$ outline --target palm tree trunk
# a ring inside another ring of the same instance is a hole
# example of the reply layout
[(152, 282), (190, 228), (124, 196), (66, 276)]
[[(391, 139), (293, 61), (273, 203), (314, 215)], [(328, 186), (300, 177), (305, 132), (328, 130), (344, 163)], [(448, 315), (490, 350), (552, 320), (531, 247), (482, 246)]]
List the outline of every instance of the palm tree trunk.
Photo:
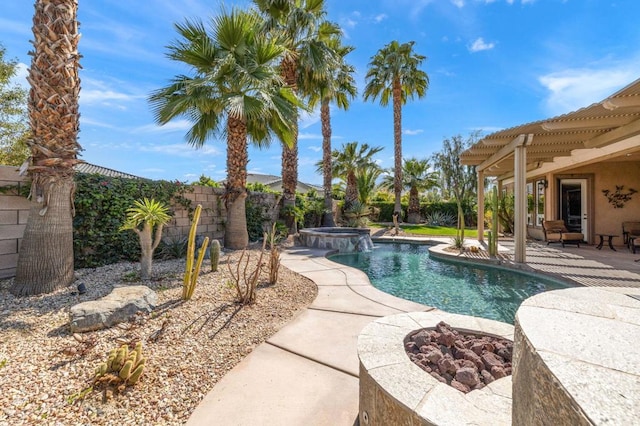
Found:
[(17, 296), (24, 296), (48, 293), (70, 285), (74, 279), (73, 236), (71, 201), (75, 185), (72, 174), (49, 183), (47, 196), (48, 200), (45, 214), (41, 214), (44, 202), (39, 202), (36, 195), (31, 203), (29, 218), (20, 248), (14, 284), (10, 291)]
[[(402, 90), (400, 81), (397, 77), (393, 83), (393, 108), (394, 130), (394, 166), (395, 170), (394, 179), (394, 192), (395, 198), (394, 207), (394, 211), (401, 213), (402, 171), (402, 139), (401, 135), (402, 127)], [(398, 220), (401, 220), (402, 215), (400, 213)]]
[(350, 209), (354, 203), (358, 201), (358, 197), (357, 180), (354, 170), (350, 170), (347, 175), (347, 179), (345, 191), (345, 201), (344, 206), (345, 210)]
[(247, 132), (246, 123), (241, 119), (229, 117), (228, 121), (227, 160), (227, 179), (225, 199), (226, 199), (227, 217), (224, 242), (226, 248), (233, 249), (244, 249), (248, 244), (248, 234), (246, 216), (246, 207), (245, 203), (247, 195), (246, 186), (248, 157), (247, 146)]
[(332, 185), (331, 140), (331, 130), (330, 111), (329, 100), (322, 100), (321, 107), (321, 121), (323, 140), (322, 151), (323, 149), (323, 178), (324, 200), (324, 211), (322, 221), (322, 226), (327, 227), (335, 227), (335, 222), (333, 212)]
[(419, 223), (421, 218), (420, 214), (419, 193), (417, 187), (412, 186), (410, 190), (409, 199), (408, 213), (407, 222), (414, 224)]
[(32, 201), (29, 218), (22, 241), (12, 293), (18, 295), (30, 295), (50, 292), (68, 285), (73, 281), (73, 251), (72, 204), (74, 188), (73, 167), (77, 162), (77, 153), (81, 148), (77, 141), (79, 122), (78, 102), (80, 89), (78, 41), (77, 0), (36, 0), (33, 20), (34, 48), (28, 79), (31, 86), (28, 108), (32, 138), (27, 141), (32, 153), (30, 171), (32, 183)]
[[(283, 143), (282, 150), (282, 167), (283, 205), (285, 213), (285, 221), (290, 234), (297, 234), (297, 225), (294, 214), (288, 213), (288, 210), (295, 208), (295, 198), (298, 179), (298, 148), (297, 144), (298, 138), (298, 126), (297, 116), (292, 129), (293, 143), (290, 147)], [(286, 85), (291, 88), (295, 92), (297, 92), (297, 66), (294, 59), (284, 59), (281, 64), (281, 72)]]

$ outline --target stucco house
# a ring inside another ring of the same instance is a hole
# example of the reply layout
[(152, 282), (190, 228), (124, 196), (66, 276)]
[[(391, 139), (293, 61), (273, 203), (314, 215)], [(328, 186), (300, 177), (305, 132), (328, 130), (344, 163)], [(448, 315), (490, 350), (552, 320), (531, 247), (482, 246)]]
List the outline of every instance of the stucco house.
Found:
[(475, 166), (478, 176), (478, 230), (481, 239), (484, 231), (484, 177), (496, 177), (499, 191), (512, 190), (515, 196), (515, 261), (524, 263), (526, 238), (544, 239), (542, 220), (562, 219), (570, 230), (583, 233), (586, 243), (599, 243), (599, 234), (614, 235), (614, 245), (622, 245), (622, 222), (640, 221), (640, 191), (640, 168), (640, 78), (602, 101), (570, 113), (539, 121), (523, 124), (488, 135), (461, 154), (462, 164)]

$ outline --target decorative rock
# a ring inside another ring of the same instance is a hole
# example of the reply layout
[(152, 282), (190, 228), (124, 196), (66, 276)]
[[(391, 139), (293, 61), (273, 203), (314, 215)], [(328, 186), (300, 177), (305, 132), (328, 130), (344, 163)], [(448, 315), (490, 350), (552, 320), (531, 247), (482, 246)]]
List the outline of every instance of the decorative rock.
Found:
[[(513, 346), (513, 341), (491, 336), (479, 336), (471, 334), (463, 334), (440, 321), (433, 329), (421, 329), (407, 336), (404, 345), (410, 360), (439, 381), (446, 383), (458, 390), (465, 393), (481, 388), (498, 379), (511, 375), (512, 370), (511, 361)], [(499, 355), (494, 352), (500, 351), (504, 356)]]
[(494, 366), (502, 366), (504, 362), (502, 358), (497, 355), (491, 352), (485, 352), (481, 357), (482, 360), (487, 370), (492, 370), (490, 369)]
[(478, 384), (480, 380), (478, 374), (476, 367), (471, 368), (467, 367), (462, 368), (458, 369), (455, 375), (455, 380), (467, 386), (472, 387)]
[(450, 385), (454, 388), (464, 393), (468, 393), (471, 389), (470, 387), (454, 379), (455, 380), (452, 380)]
[(110, 294), (98, 300), (85, 302), (73, 306), (70, 310), (70, 332), (81, 332), (92, 331), (110, 327), (119, 323), (130, 320), (137, 312), (151, 312), (157, 303), (157, 296), (155, 292), (146, 286), (127, 286), (114, 288)]

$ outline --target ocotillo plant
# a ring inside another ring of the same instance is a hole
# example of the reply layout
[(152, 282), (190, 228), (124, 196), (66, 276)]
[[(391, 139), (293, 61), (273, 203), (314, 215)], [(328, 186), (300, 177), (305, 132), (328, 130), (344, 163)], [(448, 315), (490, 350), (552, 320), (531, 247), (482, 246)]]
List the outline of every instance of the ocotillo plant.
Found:
[(184, 277), (182, 298), (185, 300), (190, 300), (194, 292), (204, 255), (209, 243), (209, 237), (205, 238), (202, 245), (199, 250), (199, 254), (194, 266), (195, 250), (196, 252), (195, 243), (196, 231), (200, 216), (202, 207), (199, 203), (195, 210), (189, 236), (188, 243), (186, 264)]
[(276, 223), (273, 223), (271, 231), (264, 233), (264, 239), (268, 242), (270, 249), (269, 277), (269, 284), (276, 284), (278, 278), (278, 274), (280, 265), (280, 255), (277, 243)]

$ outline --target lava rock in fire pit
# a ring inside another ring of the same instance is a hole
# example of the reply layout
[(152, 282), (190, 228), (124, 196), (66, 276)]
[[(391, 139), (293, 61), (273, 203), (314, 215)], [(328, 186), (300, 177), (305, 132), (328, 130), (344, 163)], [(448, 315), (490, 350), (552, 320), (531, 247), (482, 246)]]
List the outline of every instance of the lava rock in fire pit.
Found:
[(423, 370), (438, 380), (449, 385), (462, 392), (467, 393), (473, 390), (482, 388), (497, 379), (511, 375), (512, 371), (511, 363), (514, 343), (506, 339), (483, 335), (467, 334), (457, 331), (444, 322), (439, 322), (434, 329), (422, 329), (414, 332), (405, 338), (405, 349), (410, 359)]

